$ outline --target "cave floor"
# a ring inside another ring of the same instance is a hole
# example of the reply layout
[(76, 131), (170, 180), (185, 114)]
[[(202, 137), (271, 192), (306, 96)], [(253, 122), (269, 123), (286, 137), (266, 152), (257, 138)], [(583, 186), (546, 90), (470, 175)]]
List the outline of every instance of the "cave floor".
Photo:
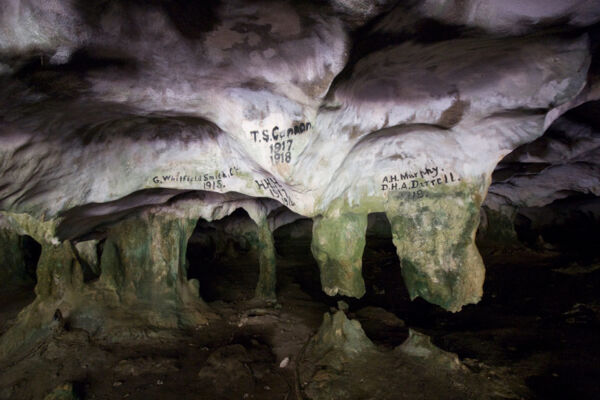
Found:
[[(600, 295), (600, 271), (556, 253), (518, 250), (483, 254), (488, 269), (484, 297), (479, 304), (465, 307), (461, 313), (452, 314), (418, 299), (411, 303), (401, 281), (398, 263), (390, 248), (371, 241), (366, 248), (364, 272), (368, 292), (362, 300), (344, 299), (350, 306), (348, 316), (360, 320), (367, 335), (382, 352), (390, 351), (406, 339), (408, 330), (376, 307), (381, 307), (401, 318), (407, 326), (430, 336), (435, 344), (443, 350), (455, 353), (476, 379), (471, 389), (453, 391), (452, 385), (437, 385), (416, 370), (365, 358), (344, 372), (340, 381), (345, 385), (345, 398), (438, 399), (464, 398), (600, 399)], [(0, 363), (0, 399), (41, 399), (55, 387), (65, 382), (73, 382), (82, 399), (302, 399), (306, 394), (297, 369), (308, 339), (318, 330), (326, 312), (336, 305), (338, 298), (329, 298), (319, 291), (318, 270), (311, 257), (306, 258), (305, 247), (280, 248), (278, 263), (278, 302), (276, 306), (251, 300), (256, 273), (249, 270), (247, 255), (213, 264), (201, 278), (214, 284), (200, 286), (204, 296), (220, 318), (194, 330), (151, 332), (133, 343), (113, 344), (105, 343), (76, 328), (64, 330), (39, 342), (28, 351)], [(0, 299), (0, 332), (4, 332), (21, 308), (34, 298), (31, 289), (4, 293)], [(489, 386), (476, 384), (477, 380), (493, 380), (506, 389), (489, 394)], [(364, 394), (369, 386), (385, 386), (386, 396)]]

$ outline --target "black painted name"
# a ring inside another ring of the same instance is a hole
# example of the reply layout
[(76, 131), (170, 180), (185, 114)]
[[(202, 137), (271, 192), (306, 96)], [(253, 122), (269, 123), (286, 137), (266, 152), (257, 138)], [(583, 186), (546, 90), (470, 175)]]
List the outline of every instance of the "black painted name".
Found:
[(258, 188), (263, 191), (268, 191), (272, 197), (278, 200), (287, 206), (295, 206), (295, 204), (287, 192), (279, 182), (274, 178), (266, 178), (261, 180), (254, 180)]
[(449, 184), (460, 181), (460, 178), (452, 172), (447, 172), (442, 168), (435, 166), (413, 171), (406, 171), (399, 174), (387, 175), (382, 179), (381, 188), (382, 191), (411, 191), (443, 185)]
[(292, 153), (293, 137), (304, 134), (313, 127), (310, 122), (303, 122), (286, 129), (281, 129), (277, 126), (273, 127), (272, 129), (259, 131), (260, 130), (249, 131), (252, 138), (255, 143), (262, 143), (269, 144), (270, 158), (272, 164), (285, 163), (289, 164), (292, 160)]
[(311, 122), (307, 122), (294, 125), (292, 127), (285, 129), (280, 129), (277, 125), (270, 130), (264, 130), (260, 131), (258, 130), (250, 131), (250, 135), (251, 135), (254, 141), (259, 143), (263, 142), (267, 143), (281, 141), (299, 135), (303, 134), (312, 128)]
[(155, 184), (174, 183), (180, 183), (197, 184), (201, 185), (203, 189), (209, 190), (218, 189), (222, 189), (226, 187), (223, 181), (224, 180), (236, 175), (240, 172), (238, 167), (232, 167), (227, 170), (218, 170), (212, 173), (208, 173), (199, 175), (190, 175), (179, 172), (172, 174), (167, 174), (159, 176), (154, 176), (152, 180)]

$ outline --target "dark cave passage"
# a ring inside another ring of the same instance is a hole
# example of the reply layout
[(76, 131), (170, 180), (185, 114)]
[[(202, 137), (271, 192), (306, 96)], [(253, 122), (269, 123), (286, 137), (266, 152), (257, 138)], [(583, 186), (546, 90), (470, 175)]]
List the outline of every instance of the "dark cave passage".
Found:
[(0, 282), (0, 336), (13, 324), (18, 313), (35, 299), (34, 289), (37, 282), (37, 277), (36, 272), (41, 253), (41, 246), (35, 239), (27, 235), (15, 236), (16, 241), (12, 243), (15, 247), (8, 249), (9, 257), (5, 254), (2, 254), (3, 258), (0, 267), (3, 269), (0, 274), (7, 281)]
[(313, 222), (311, 218), (303, 218), (286, 225), (280, 227), (273, 232), (274, 241), (277, 254), (278, 276), (278, 282), (280, 286), (291, 283), (295, 283), (299, 285), (302, 290), (316, 300), (332, 305), (336, 303), (322, 291), (318, 266), (311, 252), (311, 246)]
[(567, 197), (557, 200), (543, 207), (529, 207), (520, 209), (515, 222), (515, 228), (520, 240), (534, 248), (546, 247), (558, 251), (579, 262), (586, 264), (592, 263), (598, 258), (597, 245), (600, 234), (600, 198), (591, 194), (571, 193)]
[(258, 260), (258, 255), (251, 242), (256, 238), (256, 225), (245, 210), (239, 208), (230, 215), (220, 220), (209, 222), (200, 218), (192, 235), (188, 241), (187, 252), (188, 267), (187, 274), (187, 279), (198, 279), (201, 297), (208, 302), (220, 300), (228, 302), (246, 300), (252, 297), (258, 278), (259, 267)]
[(34, 286), (37, 281), (37, 275), (36, 273), (38, 261), (39, 261), (42, 249), (41, 245), (34, 239), (30, 236), (24, 234), (21, 238), (23, 252), (24, 258), (25, 274), (32, 282)]

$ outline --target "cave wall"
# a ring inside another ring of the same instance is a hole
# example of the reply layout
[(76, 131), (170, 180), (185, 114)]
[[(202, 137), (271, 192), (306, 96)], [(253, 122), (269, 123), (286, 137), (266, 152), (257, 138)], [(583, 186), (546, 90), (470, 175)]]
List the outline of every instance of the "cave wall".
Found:
[(547, 239), (552, 235), (555, 242), (581, 241), (587, 243), (587, 237), (594, 235), (599, 217), (598, 208), (600, 204), (600, 169), (598, 162), (600, 155), (600, 126), (596, 120), (600, 105), (597, 101), (590, 101), (569, 111), (555, 121), (542, 136), (534, 141), (520, 146), (504, 158), (494, 171), (492, 184), (482, 210), (485, 216), (481, 229), (480, 240), (489, 244), (504, 245), (516, 245), (523, 241), (516, 232), (521, 228), (526, 230), (525, 235), (537, 237), (545, 231), (564, 229), (563, 234), (545, 235)]
[[(21, 318), (40, 326), (59, 306), (65, 314), (87, 316), (140, 307), (143, 321), (171, 327), (206, 322), (207, 308), (198, 295), (198, 283), (186, 278), (186, 245), (198, 219), (220, 220), (242, 207), (254, 223), (231, 229), (234, 234), (247, 235), (260, 257), (256, 297), (275, 298), (276, 260), (272, 232), (300, 218), (313, 218), (312, 252), (319, 265), (324, 292), (359, 297), (365, 293), (361, 264), (369, 213), (386, 213), (411, 298), (420, 296), (453, 312), (481, 299), (485, 269), (474, 241), (483, 204), (487, 231), (512, 241), (516, 208), (542, 206), (572, 191), (599, 195), (595, 145), (597, 137), (560, 115), (598, 97), (595, 35), (600, 7), (591, 1), (493, 3), (486, 0), (463, 2), (414, 1), (409, 3), (344, 1), (319, 2), (263, 1), (208, 2), (196, 9), (184, 2), (143, 4), (121, 1), (60, 2), (8, 0), (0, 13), (0, 211), (5, 221), (1, 247), (14, 249), (17, 259), (2, 262), (20, 269), (15, 235), (30, 235), (43, 246), (37, 272), (36, 301)], [(549, 127), (568, 132), (570, 143), (542, 135)], [(525, 170), (502, 177), (510, 160), (526, 165)], [(92, 257), (99, 236), (105, 239), (101, 260)], [(99, 279), (84, 283), (87, 268)], [(498, 162), (518, 147), (509, 160)], [(188, 16), (203, 15), (196, 23)]]

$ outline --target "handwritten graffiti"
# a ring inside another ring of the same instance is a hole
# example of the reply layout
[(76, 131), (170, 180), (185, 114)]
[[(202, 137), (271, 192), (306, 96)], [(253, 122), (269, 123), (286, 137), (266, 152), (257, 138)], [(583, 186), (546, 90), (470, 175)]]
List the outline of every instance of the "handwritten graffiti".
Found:
[(404, 200), (414, 200), (423, 198), (425, 195), (425, 191), (421, 190), (418, 190), (414, 191), (401, 191), (397, 192), (397, 197)]
[(430, 188), (437, 186), (449, 184), (460, 181), (460, 178), (452, 172), (447, 172), (442, 168), (434, 166), (414, 171), (406, 171), (399, 174), (387, 175), (382, 179), (381, 186), (381, 191), (417, 191), (418, 198), (423, 197), (423, 192), (419, 197), (418, 192), (422, 192), (421, 189)]
[(167, 174), (153, 177), (152, 180), (154, 184), (177, 183), (183, 183), (199, 185), (205, 190), (224, 189), (226, 186), (223, 181), (239, 173), (239, 167), (231, 167), (228, 171), (218, 170), (212, 173), (208, 173), (197, 175), (190, 175), (179, 172), (172, 174)]
[(288, 193), (280, 183), (274, 178), (268, 178), (260, 180), (254, 180), (258, 188), (263, 191), (268, 191), (271, 196), (272, 197), (278, 200), (282, 203), (287, 206), (295, 206), (295, 204), (291, 198)]
[(281, 129), (277, 126), (276, 126), (269, 130), (268, 129), (260, 131), (258, 130), (250, 131), (250, 135), (255, 143), (264, 143), (269, 144), (271, 163), (275, 164), (280, 163), (290, 163), (292, 160), (292, 155), (291, 151), (293, 142), (293, 137), (297, 135), (301, 135), (313, 128), (310, 122), (303, 122), (286, 129)]
[(294, 136), (303, 134), (312, 128), (310, 121), (306, 123), (301, 123), (287, 129), (280, 129), (277, 125), (270, 130), (264, 130), (260, 131), (256, 130), (250, 132), (254, 141), (259, 143), (262, 142), (268, 143), (269, 142), (281, 141)]
[(291, 150), (293, 142), (292, 138), (282, 142), (277, 142), (270, 145), (270, 158), (272, 163), (290, 163), (291, 159)]

